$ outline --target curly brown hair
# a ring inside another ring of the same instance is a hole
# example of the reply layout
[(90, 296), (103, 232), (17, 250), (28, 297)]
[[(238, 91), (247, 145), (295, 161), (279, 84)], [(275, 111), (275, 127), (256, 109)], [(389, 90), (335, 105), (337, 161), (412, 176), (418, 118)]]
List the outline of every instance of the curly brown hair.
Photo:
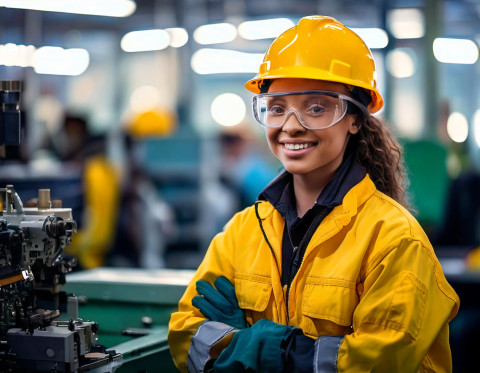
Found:
[(403, 148), (389, 128), (387, 122), (371, 115), (365, 116), (361, 115), (357, 115), (356, 123), (360, 128), (358, 133), (351, 138), (351, 146), (356, 154), (356, 159), (367, 171), (378, 190), (389, 196), (407, 208), (411, 207), (407, 198), (406, 189), (408, 186), (408, 180), (403, 155)]

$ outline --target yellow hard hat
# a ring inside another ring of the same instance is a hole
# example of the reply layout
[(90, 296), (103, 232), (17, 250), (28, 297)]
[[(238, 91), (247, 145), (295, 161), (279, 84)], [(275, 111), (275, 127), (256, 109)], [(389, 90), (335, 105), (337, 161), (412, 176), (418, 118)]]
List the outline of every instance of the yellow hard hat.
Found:
[(309, 16), (301, 19), (297, 25), (289, 29), (276, 38), (266, 53), (257, 75), (246, 83), (245, 87), (253, 93), (260, 93), (260, 87), (264, 80), (283, 78), (303, 78), (330, 81), (363, 88), (373, 97), (367, 109), (373, 114), (383, 107), (383, 99), (376, 87), (376, 74), (374, 61), (372, 53), (361, 38), (351, 30), (332, 17), (322, 16)]
[(175, 115), (167, 109), (154, 109), (142, 113), (135, 117), (133, 121), (128, 125), (127, 132), (133, 137), (139, 139), (153, 137), (162, 137), (170, 135), (175, 131), (177, 123)]

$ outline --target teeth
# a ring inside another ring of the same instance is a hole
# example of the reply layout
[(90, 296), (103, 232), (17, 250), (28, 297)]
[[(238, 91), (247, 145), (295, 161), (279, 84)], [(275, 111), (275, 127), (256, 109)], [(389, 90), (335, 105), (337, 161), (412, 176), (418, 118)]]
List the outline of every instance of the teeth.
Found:
[(312, 144), (311, 144), (305, 143), (307, 144), (285, 144), (285, 147), (290, 150), (297, 150), (304, 149), (308, 148), (312, 146)]

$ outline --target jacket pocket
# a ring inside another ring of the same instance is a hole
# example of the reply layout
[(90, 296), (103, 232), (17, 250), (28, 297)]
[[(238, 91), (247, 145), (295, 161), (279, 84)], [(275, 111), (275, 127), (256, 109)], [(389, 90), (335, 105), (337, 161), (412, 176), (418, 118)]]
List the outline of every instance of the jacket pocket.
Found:
[(234, 280), (235, 290), (237, 298), (240, 308), (247, 309), (258, 312), (262, 312), (266, 309), (271, 297), (272, 290), (272, 286), (270, 277), (248, 274), (241, 274), (237, 273)]
[(311, 318), (327, 320), (341, 326), (352, 326), (353, 313), (358, 303), (358, 296), (356, 290), (356, 282), (347, 280), (334, 278), (310, 277), (306, 281), (303, 303), (303, 314)]

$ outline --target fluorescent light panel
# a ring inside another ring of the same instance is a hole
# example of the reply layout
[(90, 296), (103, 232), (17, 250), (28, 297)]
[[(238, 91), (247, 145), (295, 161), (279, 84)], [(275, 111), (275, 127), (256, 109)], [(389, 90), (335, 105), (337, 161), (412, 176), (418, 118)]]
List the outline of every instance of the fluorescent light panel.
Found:
[(196, 28), (193, 34), (194, 40), (198, 43), (203, 45), (220, 43), (224, 43), (232, 41), (236, 38), (237, 34), (237, 30), (235, 26), (229, 23), (220, 23), (214, 24), (203, 25)]
[(76, 76), (81, 74), (88, 68), (89, 62), (89, 54), (87, 50), (78, 48), (64, 49), (59, 47), (45, 46), (37, 49), (31, 45), (17, 45), (10, 43), (5, 45), (0, 45), (0, 65), (26, 67), (33, 67), (35, 72), (41, 74), (64, 75)]
[(361, 37), (366, 44), (370, 49), (379, 49), (384, 48), (388, 45), (389, 39), (388, 41), (388, 36), (384, 29), (377, 28), (351, 28), (357, 35)]
[(289, 19), (285, 18), (276, 18), (274, 19), (270, 19), (253, 21), (249, 21), (241, 23), (238, 27), (238, 32), (241, 37), (248, 40), (257, 40), (262, 39), (275, 38), (288, 29), (294, 26), (294, 22)]
[(191, 61), (191, 66), (194, 71), (199, 74), (237, 73), (256, 73), (263, 60), (264, 54), (259, 54), (239, 52), (234, 50), (214, 49), (205, 48), (197, 51), (193, 54)]
[(466, 39), (442, 38), (436, 38), (433, 43), (433, 52), (436, 59), (440, 62), (458, 64), (474, 64), (478, 60), (479, 52), (477, 45), (472, 40)]
[(386, 59), (387, 68), (391, 75), (397, 78), (404, 78), (411, 77), (415, 72), (416, 68), (414, 60), (411, 56), (414, 56), (414, 51), (409, 48), (398, 48), (393, 50), (387, 54)]
[(183, 28), (168, 28), (164, 30), (169, 33), (170, 37), (170, 46), (176, 48), (182, 47), (183, 46), (188, 42), (189, 38), (187, 31)]
[(5, 45), (0, 45), (0, 65), (10, 66), (14, 66), (27, 67), (32, 65), (32, 59), (36, 49), (33, 45), (17, 45), (9, 43)]
[(63, 75), (77, 76), (83, 73), (88, 68), (89, 62), (89, 55), (87, 51), (79, 48), (65, 49), (58, 47), (45, 46), (38, 49), (35, 53), (33, 59), (33, 67), (35, 72), (40, 74)]
[(126, 17), (134, 13), (136, 9), (136, 3), (131, 0), (0, 0), (0, 7), (3, 7), (44, 11), (58, 12), (91, 15), (118, 17)]
[(154, 29), (152, 30), (148, 30), (136, 31), (130, 32), (124, 35), (121, 40), (121, 47), (123, 51), (130, 52), (135, 52), (148, 51), (161, 50), (167, 48), (169, 44), (170, 40), (170, 36), (168, 32), (164, 30), (158, 29)]
[(223, 126), (234, 126), (238, 124), (244, 120), (246, 113), (246, 107), (245, 103), (241, 97), (236, 94), (232, 93), (223, 93), (216, 97), (212, 102), (210, 110), (211, 115), (214, 120), (219, 124)]
[(468, 126), (468, 122), (465, 116), (458, 112), (452, 112), (448, 118), (447, 123), (447, 134), (454, 142), (459, 143), (463, 143), (467, 139), (469, 130)]
[(425, 22), (423, 14), (419, 9), (413, 8), (406, 8), (404, 9), (396, 9), (392, 10), (388, 13), (387, 20), (390, 29), (394, 37), (398, 39), (407, 39), (422, 38), (425, 34)]

